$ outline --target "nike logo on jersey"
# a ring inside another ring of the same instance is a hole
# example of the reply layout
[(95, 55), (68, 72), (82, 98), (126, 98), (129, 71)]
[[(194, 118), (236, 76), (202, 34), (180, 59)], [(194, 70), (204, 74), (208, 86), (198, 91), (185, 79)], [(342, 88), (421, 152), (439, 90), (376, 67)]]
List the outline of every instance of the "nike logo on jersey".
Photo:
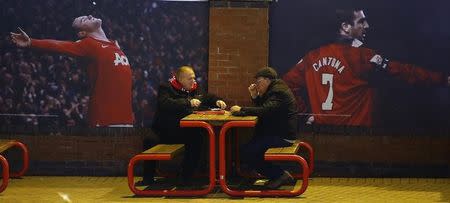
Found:
[(103, 45), (102, 43), (101, 47), (104, 48), (108, 47), (108, 45)]

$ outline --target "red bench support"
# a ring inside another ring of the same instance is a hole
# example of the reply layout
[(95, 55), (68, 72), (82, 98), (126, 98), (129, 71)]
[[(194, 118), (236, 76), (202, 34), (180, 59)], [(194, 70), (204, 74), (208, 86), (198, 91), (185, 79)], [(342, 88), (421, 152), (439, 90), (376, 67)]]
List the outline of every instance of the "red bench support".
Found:
[(208, 131), (210, 146), (210, 183), (208, 187), (204, 189), (196, 190), (139, 190), (135, 187), (134, 180), (134, 166), (136, 162), (146, 160), (171, 160), (173, 157), (169, 154), (160, 153), (158, 154), (154, 153), (144, 154), (139, 154), (133, 157), (130, 161), (128, 167), (128, 185), (131, 191), (135, 194), (139, 196), (203, 196), (208, 194), (214, 189), (215, 183), (215, 138), (214, 131), (211, 125), (205, 122), (201, 121), (181, 121), (180, 124), (181, 127), (197, 127), (204, 128)]
[(0, 163), (3, 169), (2, 178), (2, 184), (0, 187), (0, 193), (4, 191), (6, 188), (8, 184), (10, 176), (11, 177), (20, 177), (24, 175), (27, 170), (29, 166), (29, 153), (27, 147), (22, 143), (18, 141), (14, 140), (0, 140), (0, 153), (1, 153), (11, 148), (16, 147), (20, 148), (22, 150), (23, 164), (22, 168), (20, 171), (9, 174), (10, 172), (9, 168), (9, 164), (7, 160), (4, 156), (0, 155)]
[(302, 168), (302, 173), (301, 177), (302, 181), (301, 187), (295, 186), (293, 190), (290, 191), (282, 190), (234, 190), (228, 187), (226, 180), (225, 145), (226, 136), (229, 129), (239, 127), (254, 127), (257, 122), (251, 121), (231, 121), (224, 124), (220, 132), (219, 150), (220, 168), (219, 167), (220, 183), (221, 187), (224, 192), (231, 196), (252, 196), (256, 197), (273, 196), (297, 196), (305, 192), (307, 188), (308, 184), (308, 178), (310, 173), (308, 165), (305, 159), (300, 156), (296, 154), (265, 154), (265, 160), (270, 161), (290, 161), (297, 162)]

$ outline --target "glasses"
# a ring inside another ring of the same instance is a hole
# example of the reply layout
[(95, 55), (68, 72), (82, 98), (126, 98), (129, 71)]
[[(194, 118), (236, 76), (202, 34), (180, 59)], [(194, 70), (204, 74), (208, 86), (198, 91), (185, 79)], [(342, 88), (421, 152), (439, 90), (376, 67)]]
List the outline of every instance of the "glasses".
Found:
[(257, 85), (261, 83), (259, 82), (261, 82), (265, 79), (262, 78), (255, 81), (256, 86)]

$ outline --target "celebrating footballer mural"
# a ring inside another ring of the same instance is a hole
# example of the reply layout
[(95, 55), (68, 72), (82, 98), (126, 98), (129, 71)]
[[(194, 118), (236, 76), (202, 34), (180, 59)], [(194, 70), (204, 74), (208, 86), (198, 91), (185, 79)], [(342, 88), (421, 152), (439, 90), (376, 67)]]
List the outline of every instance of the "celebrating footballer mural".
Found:
[(197, 81), (205, 85), (207, 80), (208, 2), (171, 2), (150, 0), (140, 1), (83, 1), (65, 0), (59, 1), (51, 0), (40, 3), (28, 0), (22, 1), (8, 1), (3, 6), (1, 14), (2, 30), (0, 41), (0, 76), (3, 80), (0, 84), (0, 124), (4, 131), (10, 128), (36, 128), (40, 130), (50, 130), (65, 127), (142, 127), (151, 125), (155, 113), (157, 92), (159, 84), (168, 80), (180, 65), (189, 65), (195, 69)]

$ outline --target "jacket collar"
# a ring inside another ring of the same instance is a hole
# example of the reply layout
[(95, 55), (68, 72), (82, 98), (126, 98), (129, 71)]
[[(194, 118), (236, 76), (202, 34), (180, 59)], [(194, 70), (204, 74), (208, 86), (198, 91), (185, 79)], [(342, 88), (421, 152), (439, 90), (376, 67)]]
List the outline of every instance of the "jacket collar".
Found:
[(361, 47), (364, 43), (361, 41), (355, 38), (351, 38), (347, 36), (342, 35), (338, 35), (336, 39), (337, 44), (338, 43), (350, 45), (353, 47)]
[(191, 89), (192, 90), (188, 90), (184, 88), (183, 88), (182, 84), (177, 80), (175, 76), (173, 76), (168, 80), (171, 86), (175, 89), (179, 91), (185, 92), (188, 93), (192, 92), (196, 90), (198, 86), (196, 82), (193, 85)]

